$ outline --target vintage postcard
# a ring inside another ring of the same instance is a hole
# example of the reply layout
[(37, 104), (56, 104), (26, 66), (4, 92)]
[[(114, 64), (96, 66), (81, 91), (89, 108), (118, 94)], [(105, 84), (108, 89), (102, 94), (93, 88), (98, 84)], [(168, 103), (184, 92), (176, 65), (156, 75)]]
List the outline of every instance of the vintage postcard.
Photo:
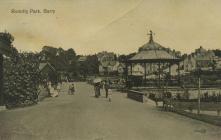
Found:
[(221, 17), (221, 1), (215, 0), (76, 0), (0, 0), (0, 140), (221, 140)]

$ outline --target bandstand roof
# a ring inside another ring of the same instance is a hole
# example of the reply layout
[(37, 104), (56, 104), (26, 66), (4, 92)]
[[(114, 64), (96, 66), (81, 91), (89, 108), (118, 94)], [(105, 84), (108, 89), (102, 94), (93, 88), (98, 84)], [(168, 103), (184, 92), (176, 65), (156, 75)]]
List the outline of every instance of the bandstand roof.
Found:
[(170, 50), (153, 41), (152, 31), (150, 31), (150, 38), (149, 42), (145, 44), (141, 47), (139, 49), (138, 53), (130, 59), (129, 58), (128, 62), (171, 62), (179, 62), (180, 59), (175, 56), (175, 55), (170, 52)]

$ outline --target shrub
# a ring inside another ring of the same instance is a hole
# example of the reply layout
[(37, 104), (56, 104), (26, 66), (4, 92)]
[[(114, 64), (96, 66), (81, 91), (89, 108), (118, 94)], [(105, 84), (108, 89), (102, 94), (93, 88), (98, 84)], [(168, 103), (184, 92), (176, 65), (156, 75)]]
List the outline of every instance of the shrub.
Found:
[(6, 107), (9, 108), (20, 107), (35, 104), (38, 102), (38, 89), (40, 81), (40, 75), (38, 67), (39, 65), (38, 57), (33, 53), (18, 53), (14, 52), (11, 56), (4, 60), (4, 90), (6, 102)]

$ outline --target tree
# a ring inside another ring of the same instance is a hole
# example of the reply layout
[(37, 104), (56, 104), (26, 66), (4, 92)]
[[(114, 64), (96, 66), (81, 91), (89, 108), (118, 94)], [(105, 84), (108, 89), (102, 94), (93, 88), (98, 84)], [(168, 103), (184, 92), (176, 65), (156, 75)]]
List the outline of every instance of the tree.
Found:
[(127, 56), (125, 55), (119, 55), (118, 57), (118, 61), (121, 62), (125, 62), (127, 58)]
[(86, 78), (88, 74), (88, 61), (86, 60), (87, 61), (78, 62), (78, 69), (79, 75), (84, 76), (82, 77)]
[(76, 59), (76, 55), (75, 51), (71, 48), (72, 49), (67, 49), (69, 50), (65, 51), (67, 59), (68, 60), (70, 61)]
[(55, 48), (51, 46), (44, 46), (42, 49), (42, 51), (40, 53), (44, 59), (44, 61), (46, 61), (50, 63), (55, 67), (57, 71), (63, 72), (68, 74), (70, 78), (73, 78), (78, 76), (78, 71), (77, 57), (75, 52), (74, 49), (71, 48), (67, 50), (65, 50), (61, 48)]
[(86, 60), (81, 62), (78, 62), (78, 70), (80, 75), (86, 78), (89, 75), (97, 75), (99, 72), (99, 63), (98, 59), (96, 55), (88, 55), (86, 58)]
[(46, 54), (48, 57), (52, 57), (56, 56), (57, 52), (57, 48), (55, 48), (51, 46), (45, 46), (42, 48), (42, 52)]
[(212, 51), (214, 52), (216, 56), (221, 57), (221, 50), (219, 49), (214, 50)]
[(90, 55), (88, 56), (86, 62), (87, 60), (87, 64), (88, 74), (91, 75), (95, 75), (99, 73), (99, 63), (98, 59), (96, 55)]
[(14, 37), (9, 33), (5, 32), (4, 33), (0, 33), (0, 105), (3, 105), (4, 104), (4, 100), (3, 85), (3, 55), (10, 56), (11, 53), (16, 52), (18, 51), (12, 46), (12, 42), (14, 41)]
[(0, 33), (0, 54), (2, 54), (7, 55), (7, 56), (11, 54), (11, 52), (16, 48), (13, 48), (12, 43), (14, 41), (14, 37), (9, 33), (5, 32), (4, 33)]

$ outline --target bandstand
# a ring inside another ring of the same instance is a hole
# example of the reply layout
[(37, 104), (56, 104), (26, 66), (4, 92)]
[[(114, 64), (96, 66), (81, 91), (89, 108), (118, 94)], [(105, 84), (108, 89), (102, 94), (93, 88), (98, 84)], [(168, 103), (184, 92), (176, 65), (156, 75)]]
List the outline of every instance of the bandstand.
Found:
[[(139, 49), (137, 54), (131, 58), (126, 61), (126, 82), (128, 87), (135, 86), (133, 85), (139, 86), (143, 86), (147, 87), (149, 86), (160, 87), (162, 86), (162, 82), (166, 80), (167, 82), (170, 86), (177, 85), (180, 83), (180, 58), (176, 57), (174, 52), (173, 52), (169, 49), (164, 47), (153, 40), (153, 34), (151, 30), (149, 34), (149, 37), (150, 35), (149, 41), (141, 47)], [(143, 74), (139, 80), (138, 81), (140, 81), (140, 84), (136, 84), (137, 81), (132, 80), (134, 79), (133, 70), (133, 65), (138, 64), (144, 67)], [(171, 77), (171, 66), (175, 66), (173, 65), (177, 65), (177, 75), (175, 79)], [(154, 70), (150, 71), (151, 66), (152, 67), (155, 66)], [(152, 75), (156, 76), (154, 77), (156, 78), (147, 78), (151, 76)], [(168, 72), (164, 72), (167, 68)], [(149, 69), (146, 68), (148, 67)]]

